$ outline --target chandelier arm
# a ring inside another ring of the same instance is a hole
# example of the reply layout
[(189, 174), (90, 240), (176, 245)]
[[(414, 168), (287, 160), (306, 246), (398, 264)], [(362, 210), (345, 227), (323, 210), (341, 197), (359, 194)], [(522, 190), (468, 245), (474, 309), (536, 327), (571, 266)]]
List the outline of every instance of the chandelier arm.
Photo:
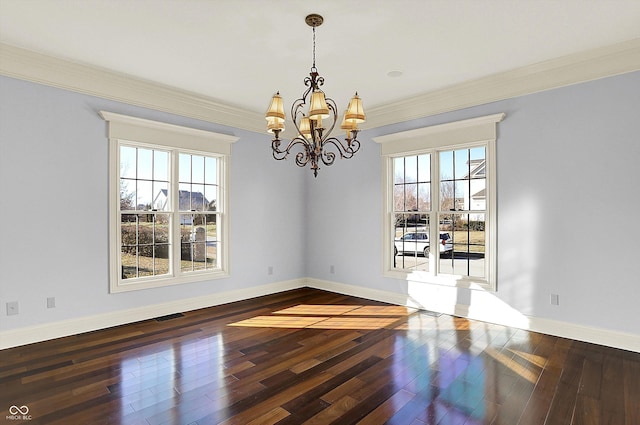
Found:
[(306, 99), (308, 95), (312, 89), (311, 85), (304, 93), (302, 97), (293, 102), (291, 109), (291, 117), (294, 125), (296, 129), (297, 135), (296, 137), (300, 137), (304, 140), (304, 136), (301, 131), (299, 125), (300, 125), (300, 121), (297, 116), (303, 117), (304, 113), (302, 108), (306, 105)]
[(335, 137), (327, 138), (323, 143), (323, 149), (327, 147), (328, 144), (332, 144), (337, 150), (341, 158), (346, 159), (352, 158), (355, 153), (359, 150), (360, 146), (360, 142), (357, 140), (351, 140), (346, 147), (340, 140)]
[(306, 144), (305, 146), (305, 150), (297, 153), (295, 157), (295, 161), (297, 166), (302, 167), (304, 167), (311, 159), (313, 164), (313, 162), (312, 158), (309, 154), (308, 146)]
[(349, 156), (345, 156), (346, 159), (350, 159), (360, 148), (360, 142), (356, 139), (352, 139), (351, 142), (347, 152), (349, 152)]
[(330, 128), (324, 130), (324, 137), (328, 137), (332, 132), (338, 120), (338, 111), (337, 106), (334, 100), (330, 98), (325, 98), (326, 103), (329, 110), (333, 112), (333, 119)]
[[(337, 155), (333, 152), (328, 150), (323, 150), (321, 156), (320, 154), (320, 158), (325, 165), (329, 166), (333, 164), (335, 160)], [(342, 158), (342, 153), (341, 156)]]
[[(303, 146), (304, 152), (305, 153), (301, 152), (296, 155), (296, 163), (298, 163), (297, 156), (302, 153), (304, 155), (309, 156), (309, 146), (307, 142), (304, 138), (296, 137), (290, 141), (284, 150), (280, 150), (280, 140), (274, 139), (272, 142), (272, 151), (274, 159), (278, 160), (282, 160), (286, 159), (289, 154), (291, 150), (294, 146), (299, 144)], [(308, 161), (308, 158), (304, 163), (305, 165)]]

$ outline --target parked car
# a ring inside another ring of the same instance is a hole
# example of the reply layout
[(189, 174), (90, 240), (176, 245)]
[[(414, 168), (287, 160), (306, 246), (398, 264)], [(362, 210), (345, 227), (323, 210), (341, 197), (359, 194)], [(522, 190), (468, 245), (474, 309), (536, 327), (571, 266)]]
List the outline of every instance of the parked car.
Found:
[[(397, 255), (398, 253), (415, 255), (416, 254), (422, 254), (426, 257), (429, 255), (430, 245), (428, 232), (408, 232), (401, 237), (394, 240), (394, 254)], [(451, 255), (453, 252), (453, 242), (448, 232), (440, 232), (440, 241), (439, 245), (440, 251), (440, 255)]]

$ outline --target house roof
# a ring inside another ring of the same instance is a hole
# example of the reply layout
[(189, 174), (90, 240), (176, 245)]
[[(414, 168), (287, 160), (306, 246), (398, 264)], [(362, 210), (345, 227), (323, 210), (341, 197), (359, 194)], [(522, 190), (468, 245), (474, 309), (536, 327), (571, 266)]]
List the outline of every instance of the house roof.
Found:
[(479, 191), (472, 195), (472, 198), (485, 198), (486, 196), (486, 189), (483, 189)]
[[(183, 190), (179, 190), (179, 210), (185, 211), (186, 210), (190, 210), (194, 207), (199, 208), (210, 204), (206, 197), (200, 192), (192, 192)], [(154, 205), (158, 205), (156, 204), (161, 201), (161, 205), (157, 206), (158, 209), (163, 209), (166, 205), (167, 199), (167, 189), (161, 189), (158, 194), (154, 200)], [(164, 195), (164, 199), (159, 200), (160, 195)]]

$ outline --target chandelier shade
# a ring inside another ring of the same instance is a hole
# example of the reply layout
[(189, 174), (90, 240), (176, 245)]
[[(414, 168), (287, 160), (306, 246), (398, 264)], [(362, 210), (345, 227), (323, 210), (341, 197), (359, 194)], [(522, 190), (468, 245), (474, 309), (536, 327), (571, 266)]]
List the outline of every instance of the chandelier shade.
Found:
[(329, 110), (326, 101), (324, 92), (319, 90), (312, 92), (311, 98), (311, 102), (309, 110), (309, 118), (315, 120), (319, 118), (323, 118), (325, 119), (330, 117)]
[(304, 116), (301, 120), (299, 130), (302, 135), (303, 136), (307, 139), (311, 139), (311, 133), (312, 135), (310, 118)]
[(275, 130), (282, 131), (284, 130), (284, 119), (270, 117), (266, 120), (268, 121), (267, 127), (267, 131), (274, 134)]
[(356, 92), (349, 103), (346, 114), (344, 119), (352, 121), (356, 123), (361, 123), (365, 121), (365, 116), (361, 99)]
[(296, 165), (303, 167), (309, 164), (316, 178), (320, 163), (329, 166), (333, 164), (338, 155), (341, 159), (350, 159), (360, 149), (360, 142), (356, 139), (359, 131), (358, 124), (366, 121), (362, 101), (356, 92), (350, 101), (339, 127), (347, 133), (344, 141), (330, 135), (336, 125), (338, 109), (333, 99), (327, 97), (320, 87), (324, 85), (324, 79), (317, 71), (315, 57), (315, 29), (323, 23), (323, 16), (312, 14), (305, 17), (305, 22), (313, 28), (313, 62), (309, 76), (304, 79), (304, 83), (307, 88), (301, 97), (294, 102), (291, 107), (291, 119), (297, 134), (291, 140), (286, 147), (281, 148), (280, 133), (284, 131), (285, 125), (285, 117), (282, 96), (277, 92), (273, 97), (265, 115), (267, 122), (267, 131), (273, 134), (272, 145), (273, 159), (280, 160), (286, 159), (294, 148), (301, 148), (295, 155)]
[(282, 98), (278, 91), (272, 98), (269, 108), (265, 115), (268, 122), (270, 118), (284, 122), (285, 117)]

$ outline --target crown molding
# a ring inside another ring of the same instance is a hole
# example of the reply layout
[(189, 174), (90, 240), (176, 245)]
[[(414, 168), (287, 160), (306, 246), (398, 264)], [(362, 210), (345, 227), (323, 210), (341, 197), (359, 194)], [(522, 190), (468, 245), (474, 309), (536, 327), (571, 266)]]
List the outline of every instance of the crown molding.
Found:
[[(593, 80), (640, 70), (640, 37), (627, 41), (538, 63), (459, 84), (367, 110), (367, 123), (363, 128), (368, 129), (424, 117)], [(188, 117), (255, 132), (264, 132), (264, 119), (263, 114), (223, 104), (211, 98), (96, 67), (69, 61), (0, 43), (0, 75), (16, 78)]]
[(101, 68), (69, 61), (0, 43), (0, 75), (11, 77), (134, 105), (237, 128), (260, 132), (264, 131), (264, 118), (262, 114), (223, 104), (210, 98), (194, 93), (155, 83), (128, 75), (114, 72)]
[(627, 41), (604, 47), (573, 54), (477, 79), (459, 84), (367, 110), (367, 128), (373, 128), (420, 118), (511, 98), (640, 70), (640, 37)]

